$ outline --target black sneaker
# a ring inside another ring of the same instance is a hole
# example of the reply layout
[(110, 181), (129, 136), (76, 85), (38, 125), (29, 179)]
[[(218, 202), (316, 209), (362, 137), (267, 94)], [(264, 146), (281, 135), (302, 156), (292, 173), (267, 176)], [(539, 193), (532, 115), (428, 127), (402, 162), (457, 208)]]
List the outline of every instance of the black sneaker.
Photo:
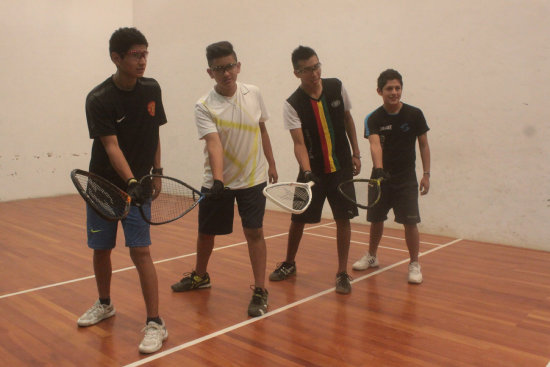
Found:
[(187, 273), (183, 274), (183, 278), (178, 282), (172, 285), (171, 287), (174, 292), (181, 292), (188, 291), (196, 289), (209, 288), (211, 287), (209, 275), (207, 272), (203, 277), (198, 276), (195, 271), (190, 272), (192, 273)]
[(345, 294), (349, 294), (351, 291), (351, 285), (350, 281), (352, 278), (345, 272), (341, 272), (336, 275), (336, 292), (338, 293)]
[(269, 275), (269, 280), (272, 281), (279, 281), (284, 280), (291, 276), (296, 274), (296, 267), (295, 263), (283, 262), (278, 264), (276, 269)]
[(252, 317), (256, 317), (264, 315), (267, 311), (268, 303), (268, 290), (257, 287), (250, 286), (253, 290), (253, 295), (248, 307), (248, 315)]

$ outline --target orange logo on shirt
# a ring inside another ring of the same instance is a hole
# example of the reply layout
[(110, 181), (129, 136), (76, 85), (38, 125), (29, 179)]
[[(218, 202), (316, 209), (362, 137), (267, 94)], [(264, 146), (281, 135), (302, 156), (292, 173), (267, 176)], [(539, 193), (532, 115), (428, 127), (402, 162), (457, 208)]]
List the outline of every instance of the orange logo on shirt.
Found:
[(155, 101), (150, 101), (147, 106), (147, 109), (150, 115), (154, 117), (155, 115), (155, 105), (156, 107)]

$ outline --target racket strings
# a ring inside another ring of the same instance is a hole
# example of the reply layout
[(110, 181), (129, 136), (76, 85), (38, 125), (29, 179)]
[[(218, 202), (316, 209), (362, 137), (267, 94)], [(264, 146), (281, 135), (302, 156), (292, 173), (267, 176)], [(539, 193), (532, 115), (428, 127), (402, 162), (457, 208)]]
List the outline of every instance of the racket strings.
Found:
[(268, 194), (274, 199), (284, 206), (296, 210), (300, 210), (304, 208), (308, 205), (310, 199), (308, 190), (306, 188), (299, 186), (275, 186), (268, 189)]
[(165, 177), (156, 177), (151, 179), (151, 184), (148, 193), (152, 200), (151, 205), (150, 222), (156, 224), (168, 222), (180, 217), (196, 206), (201, 195), (194, 190), (180, 183)]
[(91, 203), (95, 209), (99, 211), (108, 217), (113, 218), (123, 217), (127, 212), (129, 204), (126, 196), (117, 188), (111, 185), (107, 185), (100, 179), (90, 176), (78, 174), (75, 177), (82, 191), (91, 199)]

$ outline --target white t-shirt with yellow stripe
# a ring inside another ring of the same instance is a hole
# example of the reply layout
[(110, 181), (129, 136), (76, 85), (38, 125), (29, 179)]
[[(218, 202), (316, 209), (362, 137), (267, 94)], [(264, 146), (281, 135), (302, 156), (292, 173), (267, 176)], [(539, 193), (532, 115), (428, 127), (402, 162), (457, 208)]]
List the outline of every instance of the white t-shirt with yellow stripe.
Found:
[[(232, 97), (222, 96), (213, 89), (206, 95), (199, 99), (195, 106), (195, 120), (200, 140), (209, 133), (218, 132), (224, 151), (224, 160), (223, 179), (225, 186), (234, 189), (239, 189), (251, 187), (267, 181), (267, 163), (263, 150), (259, 122), (268, 120), (269, 116), (258, 87), (237, 82), (237, 90)], [(212, 173), (207, 150), (205, 145), (204, 154), (205, 158), (203, 186), (210, 188), (213, 183)]]

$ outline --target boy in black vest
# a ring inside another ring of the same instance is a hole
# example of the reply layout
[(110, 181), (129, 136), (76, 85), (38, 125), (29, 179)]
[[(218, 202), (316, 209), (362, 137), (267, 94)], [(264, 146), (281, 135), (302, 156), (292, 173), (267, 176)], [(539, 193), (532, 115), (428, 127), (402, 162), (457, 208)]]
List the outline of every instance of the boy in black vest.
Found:
[(295, 258), (303, 232), (306, 223), (320, 223), (324, 201), (328, 198), (337, 227), (338, 270), (336, 276), (336, 292), (346, 294), (351, 292), (350, 278), (347, 272), (347, 263), (351, 236), (350, 219), (358, 215), (357, 208), (343, 199), (337, 190), (338, 184), (359, 174), (361, 167), (360, 154), (354, 122), (350, 112), (351, 106), (347, 93), (340, 80), (335, 78), (321, 79), (321, 64), (315, 51), (308, 47), (300, 46), (291, 53), (295, 76), (301, 80), (299, 88), (286, 100), (284, 107), (284, 118), (285, 128), (289, 130), (294, 144), (294, 152), (300, 168), (297, 181), (303, 182), (314, 181), (312, 204), (303, 214), (292, 215), (287, 248), (286, 260), (280, 264), (268, 278), (273, 281), (283, 280), (296, 273)]

